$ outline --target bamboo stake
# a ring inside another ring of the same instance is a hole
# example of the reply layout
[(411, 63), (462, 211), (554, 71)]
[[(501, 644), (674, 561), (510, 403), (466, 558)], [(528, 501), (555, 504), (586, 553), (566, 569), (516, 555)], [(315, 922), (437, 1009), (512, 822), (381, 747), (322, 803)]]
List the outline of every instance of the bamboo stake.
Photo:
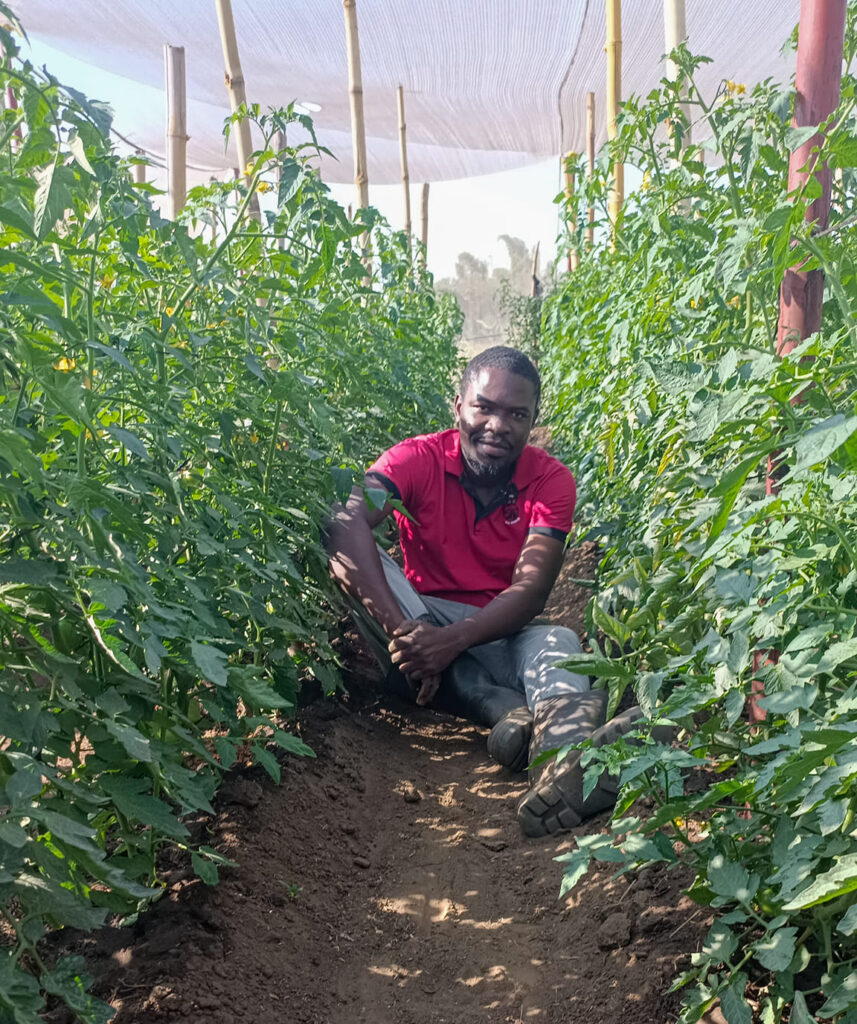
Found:
[[(141, 162), (133, 165), (133, 179), (136, 184), (141, 184), (146, 182), (146, 164)], [(135, 156), (141, 160), (144, 158), (144, 154), (142, 150), (137, 150)]]
[[(669, 54), (687, 39), (685, 0), (664, 0), (665, 53)], [(685, 149), (690, 140), (690, 107), (684, 102), (681, 107), (685, 123), (680, 148)], [(678, 81), (681, 73), (679, 68), (675, 61), (668, 58), (666, 64), (666, 77), (672, 82)], [(669, 129), (672, 133), (675, 127), (670, 123)]]
[(579, 254), (577, 248), (578, 217), (575, 196), (575, 179), (574, 166), (579, 158), (577, 153), (571, 151), (566, 154), (564, 163), (565, 177), (565, 196), (571, 220), (571, 243), (568, 254), (568, 269), (571, 273), (579, 267)]
[(358, 194), (358, 208), (363, 209), (369, 207), (369, 189), (366, 148), (362, 77), (356, 5), (356, 0), (343, 0), (346, 26), (349, 85), (355, 182)]
[(183, 47), (175, 47), (165, 43), (164, 50), (166, 81), (168, 125), (166, 144), (166, 155), (168, 186), (168, 215), (174, 220), (185, 204), (186, 196), (186, 157), (187, 139), (185, 67), (185, 52)]
[(541, 293), (541, 284), (538, 277), (539, 263), (539, 256), (540, 242), (537, 242), (534, 251), (532, 266), (531, 291), (531, 298), (537, 298)]
[(429, 194), (430, 184), (427, 182), (422, 185), (421, 208), (421, 239), (423, 250), (423, 261), (425, 267), (427, 264), (427, 250), (428, 238), (429, 216)]
[(411, 213), (407, 153), (405, 112), (403, 87), (399, 84), (398, 93), (399, 141), (402, 182), (404, 194), (404, 209), (405, 231), (407, 236), (409, 251), (411, 244)]
[[(595, 168), (595, 92), (588, 92), (587, 97), (587, 151), (588, 173), (591, 180), (594, 176)], [(590, 204), (588, 211), (587, 243), (590, 248), (594, 243), (594, 228), (595, 212), (594, 207)]]
[[(606, 36), (607, 66), (606, 93), (608, 139), (613, 140), (617, 137), (617, 121), (621, 91), (622, 54), (621, 31), (621, 0), (606, 0)], [(613, 176), (608, 203), (608, 215), (613, 229), (614, 237), (624, 198), (624, 166), (621, 160), (615, 160), (613, 168)]]
[[(215, 0), (225, 66), (225, 82), (230, 99), (231, 108), (234, 114), (242, 105), (246, 105), (246, 95), (245, 82), (241, 66), (231, 4), (231, 0)], [(243, 117), (235, 126), (239, 165), (243, 174), (247, 174), (253, 151), (249, 120)], [(261, 215), (258, 199), (254, 194), (249, 205), (249, 216), (261, 223)]]

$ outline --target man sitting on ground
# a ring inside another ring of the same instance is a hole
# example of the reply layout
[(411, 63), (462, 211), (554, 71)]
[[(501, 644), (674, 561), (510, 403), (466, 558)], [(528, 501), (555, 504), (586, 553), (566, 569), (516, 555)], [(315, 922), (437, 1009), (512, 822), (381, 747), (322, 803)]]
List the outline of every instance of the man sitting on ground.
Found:
[[(466, 367), (454, 405), (455, 428), (435, 434), (411, 438), (386, 451), (367, 471), (365, 488), (379, 489), (408, 512), (406, 516), (388, 500), (373, 508), (366, 502), (364, 487), (355, 487), (346, 505), (335, 512), (327, 532), (332, 572), (353, 602), (359, 622), (390, 679), (405, 679), (417, 703), (450, 711), (490, 728), (487, 752), (500, 763), (519, 772), (541, 752), (591, 737), (596, 745), (612, 741), (632, 726), (639, 708), (605, 724), (606, 692), (590, 690), (588, 679), (560, 666), (568, 655), (582, 651), (577, 635), (568, 628), (533, 623), (544, 607), (560, 569), (575, 502), (574, 478), (563, 464), (527, 442), (538, 411), (540, 388), (539, 372), (524, 353), (500, 345), (478, 354)], [(605, 774), (584, 802), (579, 752), (542, 772), (518, 806), (517, 817), (525, 834), (537, 836), (576, 826), (582, 819), (614, 803), (616, 782)], [(371, 531), (392, 512), (398, 524), (404, 572), (376, 545)]]

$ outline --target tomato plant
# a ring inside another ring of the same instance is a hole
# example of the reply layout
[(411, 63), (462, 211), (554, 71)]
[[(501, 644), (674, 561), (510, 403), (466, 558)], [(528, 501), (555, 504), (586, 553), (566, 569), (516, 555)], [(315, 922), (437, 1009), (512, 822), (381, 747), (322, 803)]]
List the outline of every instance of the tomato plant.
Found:
[[(393, 234), (371, 209), (349, 221), (312, 168), (313, 146), (275, 151), (272, 140), (291, 122), (312, 123), (292, 111), (247, 110), (264, 140), (241, 182), (194, 189), (176, 222), (166, 221), (152, 205), (152, 187), (132, 185), (128, 165), (109, 146), (109, 110), (20, 61), (12, 32), (2, 29), (2, 86), (14, 89), (19, 105), (0, 114), (0, 717), (0, 917), (11, 940), (0, 947), (0, 1021), (36, 1022), (46, 994), (63, 998), (82, 1020), (107, 1020), (110, 1010), (88, 996), (80, 961), (43, 962), (38, 943), (50, 926), (95, 927), (110, 913), (133, 915), (160, 893), (156, 855), (165, 844), (192, 847), (183, 814), (208, 810), (220, 776), (244, 749), (277, 780), (280, 769), (276, 753), (312, 754), (287, 724), (300, 684), (311, 676), (330, 692), (340, 684), (329, 636), (335, 620), (320, 529), (331, 502), (346, 493), (371, 454), (404, 434), (432, 430), (446, 420), (461, 318), (452, 300), (437, 296), (402, 234)], [(225, 858), (203, 845), (191, 850), (194, 867), (212, 885)], [(260, 224), (244, 216), (256, 191), (276, 197)], [(358, 238), (370, 231), (375, 273), (367, 284)]]
[[(599, 591), (588, 608), (592, 652), (574, 659), (577, 668), (600, 678), (615, 706), (628, 686), (651, 717), (684, 727), (675, 749), (644, 741), (586, 753), (593, 774), (606, 763), (620, 773), (624, 787), (611, 828), (566, 854), (565, 891), (581, 878), (594, 858), (633, 867), (656, 860), (688, 864), (697, 874), (689, 895), (715, 913), (715, 923), (676, 987), (687, 986), (682, 1021), (698, 1021), (716, 1000), (730, 1024), (857, 1020), (857, 832), (853, 818), (857, 772), (857, 531), (856, 238), (852, 215), (857, 157), (854, 77), (844, 75), (840, 108), (818, 156), (836, 169), (830, 228), (814, 235), (803, 217), (820, 188), (813, 177), (797, 194), (787, 194), (787, 158), (810, 130), (790, 127), (793, 93), (768, 81), (751, 89), (725, 82), (714, 97), (701, 95), (693, 77), (701, 59), (680, 48), (681, 80), (624, 104), (619, 134), (591, 181), (579, 167), (579, 225), (590, 202), (600, 214), (602, 241), (589, 250), (579, 236), (580, 267), (545, 302), (541, 351), (554, 405), (553, 434), (578, 474), (582, 516), (603, 548)], [(777, 354), (778, 287), (786, 268), (796, 263), (825, 271), (824, 327), (782, 360)], [(643, 185), (627, 204), (612, 245), (605, 226), (606, 168), (618, 155), (643, 169)], [(756, 679), (764, 688), (764, 722), (749, 722), (744, 711)], [(651, 818), (631, 814), (633, 801), (646, 794), (656, 802)], [(854, 55), (856, 9), (848, 7), (847, 65)], [(693, 143), (684, 146), (683, 95), (689, 97)], [(774, 493), (765, 491), (769, 457), (781, 465)], [(704, 773), (705, 788), (686, 785), (694, 769)]]

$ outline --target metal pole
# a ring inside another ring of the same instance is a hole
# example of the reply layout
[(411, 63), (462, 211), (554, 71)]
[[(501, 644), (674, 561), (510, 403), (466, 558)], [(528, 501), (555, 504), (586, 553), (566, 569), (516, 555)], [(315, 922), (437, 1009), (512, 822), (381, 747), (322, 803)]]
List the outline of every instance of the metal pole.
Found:
[[(606, 94), (608, 139), (613, 140), (617, 137), (617, 120), (621, 95), (622, 61), (621, 20), (621, 0), (606, 0), (606, 41), (607, 63)], [(608, 202), (608, 213), (615, 237), (616, 226), (621, 212), (624, 196), (624, 166), (621, 160), (615, 160), (613, 168), (613, 179)]]
[(168, 211), (170, 218), (175, 219), (185, 204), (186, 196), (186, 156), (187, 138), (185, 68), (185, 52), (183, 47), (176, 47), (165, 44), (164, 51), (166, 78), (167, 108), (167, 121), (166, 157), (168, 184)]
[[(801, 0), (795, 85), (796, 93), (793, 124), (798, 127), (819, 125), (834, 112), (839, 103), (847, 0)], [(785, 272), (780, 292), (779, 320), (777, 350), (782, 355), (787, 354), (803, 340), (819, 330), (822, 318), (823, 270), (803, 271), (793, 267)], [(812, 160), (812, 173), (821, 185), (822, 194), (807, 207), (806, 220), (815, 222), (817, 231), (828, 227), (832, 186), (832, 173), (825, 163), (817, 168)], [(800, 170), (811, 161), (811, 150), (823, 142), (822, 134), (816, 133), (789, 156), (788, 187), (790, 191), (801, 188), (809, 173)]]
[[(839, 105), (846, 15), (846, 0), (801, 0), (795, 85), (796, 93), (793, 123), (796, 127), (815, 126), (826, 120)], [(789, 353), (803, 340), (819, 330), (822, 322), (823, 274), (821, 270), (804, 271), (791, 267), (785, 272), (780, 292), (777, 350), (781, 356)], [(828, 227), (832, 180), (831, 172), (826, 165), (800, 172), (811, 158), (811, 149), (823, 142), (821, 133), (817, 133), (789, 156), (788, 191), (798, 189), (812, 173), (821, 184), (822, 194), (807, 207), (806, 220), (814, 223), (817, 231)], [(762, 722), (767, 715), (757, 702), (764, 694), (764, 685), (759, 679), (753, 679), (747, 711), (750, 722)], [(776, 493), (784, 466), (775, 454), (768, 458), (766, 489), (768, 494)], [(753, 668), (757, 672), (763, 665), (777, 663), (780, 651), (773, 649), (754, 651)]]
[[(146, 183), (146, 164), (141, 162), (133, 165), (133, 179), (136, 184)], [(146, 157), (142, 150), (137, 150), (134, 155), (141, 161)]]

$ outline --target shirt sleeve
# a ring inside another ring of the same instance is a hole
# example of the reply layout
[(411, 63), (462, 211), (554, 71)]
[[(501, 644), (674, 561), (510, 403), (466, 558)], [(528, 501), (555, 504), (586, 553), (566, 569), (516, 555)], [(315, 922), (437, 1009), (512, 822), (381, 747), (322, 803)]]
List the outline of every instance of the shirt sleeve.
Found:
[(399, 443), (386, 451), (370, 466), (366, 473), (367, 481), (380, 483), (393, 497), (402, 502), (409, 511), (414, 511), (419, 493), (418, 482), (426, 476), (426, 462), (422, 442), (416, 437)]
[(539, 482), (531, 508), (528, 531), (553, 536), (564, 542), (571, 530), (576, 499), (576, 488), (573, 475), (563, 463), (556, 462), (555, 466), (551, 468)]

